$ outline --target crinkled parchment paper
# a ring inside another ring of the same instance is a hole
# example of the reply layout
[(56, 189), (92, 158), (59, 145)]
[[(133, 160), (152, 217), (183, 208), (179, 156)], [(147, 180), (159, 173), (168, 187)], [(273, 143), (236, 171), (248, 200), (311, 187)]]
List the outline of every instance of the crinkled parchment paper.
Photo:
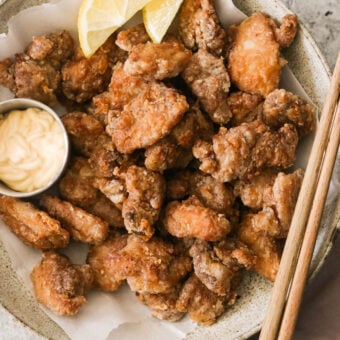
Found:
[[(111, 294), (93, 291), (88, 294), (88, 303), (83, 307), (78, 315), (73, 317), (61, 317), (55, 315), (42, 306), (45, 312), (74, 340), (83, 340), (90, 339), (103, 340), (108, 337), (113, 339), (128, 340), (143, 338), (150, 340), (156, 339), (171, 340), (182, 339), (188, 333), (194, 330), (196, 326), (187, 317), (176, 323), (172, 323), (155, 319), (150, 316), (150, 310), (140, 303), (128, 287), (124, 286), (118, 292)], [(22, 51), (31, 40), (32, 36), (49, 33), (61, 29), (67, 29), (77, 39), (76, 26), (78, 10), (81, 0), (61, 0), (28, 9), (19, 13), (9, 21), (9, 35), (0, 34), (0, 60)], [(41, 253), (26, 246), (12, 234), (6, 226), (0, 220), (0, 237), (12, 261), (13, 268), (32, 293), (33, 289), (29, 276), (32, 269), (41, 259)], [(229, 5), (227, 1), (219, 0), (217, 6), (220, 17), (224, 25), (238, 22), (244, 18), (243, 14)], [(307, 99), (307, 96), (287, 66), (283, 73), (281, 86)], [(83, 263), (85, 259), (87, 250), (86, 246), (74, 243), (65, 253), (76, 263)], [(303, 141), (298, 153), (298, 166), (304, 167), (312, 142), (312, 137)], [(339, 181), (333, 181), (329, 202), (337, 196), (339, 191)], [(13, 96), (7, 89), (0, 87), (0, 100), (8, 99)], [(56, 110), (62, 113), (62, 109), (57, 107)]]

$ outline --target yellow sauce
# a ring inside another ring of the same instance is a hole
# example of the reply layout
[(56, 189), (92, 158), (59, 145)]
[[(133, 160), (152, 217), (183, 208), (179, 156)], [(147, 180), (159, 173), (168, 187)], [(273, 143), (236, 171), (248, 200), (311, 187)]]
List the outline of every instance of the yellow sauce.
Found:
[(14, 110), (3, 116), (0, 114), (0, 180), (16, 191), (25, 192), (30, 192), (42, 188), (52, 180), (61, 168), (65, 151), (65, 142), (63, 136), (63, 132), (57, 121), (48, 112), (35, 108), (29, 108), (25, 110)]

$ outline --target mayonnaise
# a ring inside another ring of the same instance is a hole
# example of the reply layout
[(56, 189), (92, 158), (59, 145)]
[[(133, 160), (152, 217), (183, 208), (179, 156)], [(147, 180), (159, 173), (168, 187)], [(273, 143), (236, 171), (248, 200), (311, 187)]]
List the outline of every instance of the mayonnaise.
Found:
[(24, 110), (14, 110), (4, 115), (0, 115), (0, 180), (16, 191), (25, 192), (30, 192), (42, 188), (52, 180), (60, 170), (63, 162), (66, 147), (62, 129), (52, 115), (45, 111), (37, 108), (29, 108)]

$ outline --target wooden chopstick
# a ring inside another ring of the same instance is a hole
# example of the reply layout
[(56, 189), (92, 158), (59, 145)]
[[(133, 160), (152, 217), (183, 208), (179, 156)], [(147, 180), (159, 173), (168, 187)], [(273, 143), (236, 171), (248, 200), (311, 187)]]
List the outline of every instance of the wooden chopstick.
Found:
[(328, 93), (325, 102), (309, 159), (305, 173), (304, 179), (300, 190), (290, 228), (282, 255), (280, 267), (273, 287), (271, 296), (259, 339), (262, 340), (272, 340), (276, 339), (282, 316), (288, 291), (296, 266), (307, 223), (315, 193), (323, 157), (326, 150), (331, 126), (335, 114), (334, 111), (339, 95), (340, 85), (340, 53), (339, 53)]
[(330, 134), (328, 146), (325, 155), (313, 203), (310, 216), (308, 220), (307, 226), (295, 272), (288, 297), (281, 324), (278, 336), (278, 340), (291, 339), (295, 326), (304, 288), (306, 283), (309, 269), (318, 232), (323, 210), (327, 195), (332, 173), (336, 159), (340, 140), (340, 100), (338, 102), (336, 114)]

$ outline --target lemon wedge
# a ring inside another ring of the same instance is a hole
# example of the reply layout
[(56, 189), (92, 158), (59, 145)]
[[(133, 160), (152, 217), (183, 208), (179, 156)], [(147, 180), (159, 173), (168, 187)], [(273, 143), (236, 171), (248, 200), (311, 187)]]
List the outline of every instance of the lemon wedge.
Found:
[(136, 13), (151, 1), (149, 0), (83, 0), (80, 7), (78, 15), (78, 35), (81, 49), (86, 57), (90, 57), (107, 39), (110, 35), (130, 19)]
[(149, 35), (153, 42), (157, 43), (161, 42), (168, 29), (175, 17), (183, 1), (184, 0), (151, 0), (143, 9), (143, 19), (145, 27)]

